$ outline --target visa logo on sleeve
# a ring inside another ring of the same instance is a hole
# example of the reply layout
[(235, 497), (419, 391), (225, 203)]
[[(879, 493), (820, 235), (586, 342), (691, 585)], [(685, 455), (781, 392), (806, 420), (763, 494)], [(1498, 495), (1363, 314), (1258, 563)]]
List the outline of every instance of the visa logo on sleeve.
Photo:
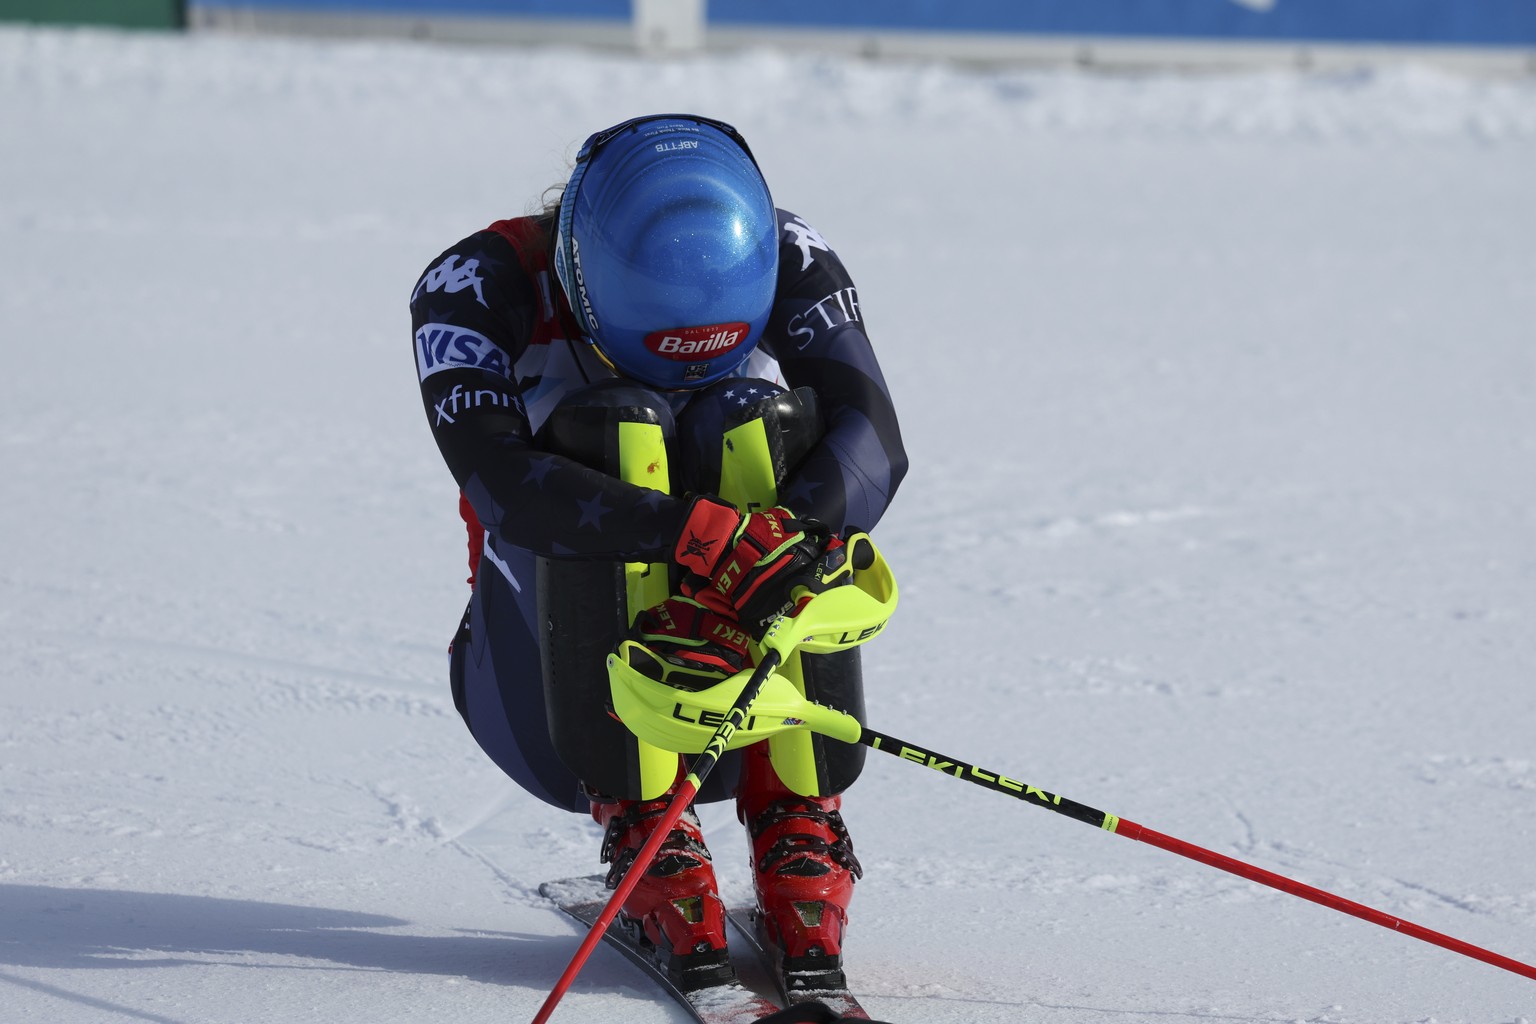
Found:
[(475, 368), (488, 370), (501, 376), (511, 378), (512, 364), (507, 354), (491, 340), (475, 331), (440, 323), (428, 323), (418, 329), (415, 336), (417, 362), (420, 380), (424, 381), (433, 374), (448, 369)]

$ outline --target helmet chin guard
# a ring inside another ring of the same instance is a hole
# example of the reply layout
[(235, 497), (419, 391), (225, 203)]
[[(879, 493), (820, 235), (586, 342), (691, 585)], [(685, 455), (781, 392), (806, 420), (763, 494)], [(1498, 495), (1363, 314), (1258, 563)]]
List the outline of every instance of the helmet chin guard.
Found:
[(629, 120), (590, 137), (582, 147), (562, 198), (555, 245), (556, 273), (587, 340), (620, 375), (663, 389), (694, 389), (733, 374), (753, 351), (771, 313), (778, 272), (778, 220), (770, 192), (745, 142), (731, 125), (692, 115), (653, 115)]

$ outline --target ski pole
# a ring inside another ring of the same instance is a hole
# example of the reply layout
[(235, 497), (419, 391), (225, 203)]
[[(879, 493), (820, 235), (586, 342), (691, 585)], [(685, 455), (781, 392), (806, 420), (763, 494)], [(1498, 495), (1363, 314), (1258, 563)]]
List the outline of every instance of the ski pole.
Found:
[[(784, 682), (774, 671), (797, 649), (812, 651), (842, 650), (865, 642), (880, 632), (896, 603), (895, 580), (867, 534), (855, 533), (835, 552), (824, 554), (820, 571), (821, 579), (851, 582), (822, 591), (796, 591), (799, 600), (793, 610), (774, 619), (762, 636), (760, 661), (749, 674), (745, 669), (731, 679), (747, 678), (741, 690), (708, 717), (682, 718), (664, 711), (660, 717), (683, 729), (683, 745), (669, 746), (670, 733), (636, 732), (666, 750), (701, 751), (660, 819), (531, 1024), (545, 1024), (660, 849), (670, 831), (697, 794), (705, 778), (728, 749), (758, 740), (748, 715), (768, 681)], [(641, 646), (626, 640), (608, 660), (616, 714), (635, 732), (637, 721), (655, 722), (642, 714), (626, 715), (632, 688), (657, 688), (667, 695), (680, 691), (628, 667), (626, 653)], [(803, 723), (796, 719), (781, 721), (780, 729)], [(699, 746), (691, 745), (701, 732), (709, 738)], [(705, 721), (718, 723), (711, 732)], [(719, 692), (719, 685), (702, 692)]]
[(1536, 967), (1513, 959), (1300, 882), (1048, 792), (1034, 786), (878, 732), (864, 726), (858, 742), (881, 751), (1100, 828), (1105, 831), (1145, 843), (1435, 945), (1531, 979), (1536, 979)]
[[(753, 683), (761, 689), (735, 741), (738, 745), (767, 739), (783, 732), (806, 729), (843, 742), (862, 744), (1075, 819), (1108, 832), (1148, 844), (1534, 980), (1536, 967), (1219, 853), (1198, 846), (997, 773), (870, 729), (845, 712), (815, 703), (788, 680), (776, 674)], [(610, 657), (610, 681), (615, 711), (634, 734), (666, 750), (699, 750), (711, 737), (710, 723), (733, 706), (743, 674), (702, 690), (681, 689), (626, 667), (623, 659)], [(862, 643), (881, 632), (897, 601), (896, 580), (866, 534), (849, 539), (860, 544), (853, 586), (827, 590), (806, 606), (807, 616), (798, 640), (783, 648), (785, 655), (796, 646), (806, 653), (826, 653)]]
[(544, 1024), (575, 979), (630, 894), (644, 875), (674, 826), (697, 794), (703, 782), (726, 750), (732, 736), (744, 723), (750, 705), (765, 681), (780, 663), (781, 655), (776, 648), (766, 650), (761, 661), (729, 712), (716, 729), (710, 742), (694, 761), (658, 824), (635, 858), (569, 964), (534, 1018), (532, 1024)]

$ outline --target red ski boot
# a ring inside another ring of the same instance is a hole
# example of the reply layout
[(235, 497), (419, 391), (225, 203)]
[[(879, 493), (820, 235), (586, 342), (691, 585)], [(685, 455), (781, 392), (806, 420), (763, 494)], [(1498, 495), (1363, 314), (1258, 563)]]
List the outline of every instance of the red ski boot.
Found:
[(841, 797), (802, 797), (787, 789), (773, 771), (766, 742), (743, 751), (742, 779), (737, 797), (738, 816), (749, 829), (756, 890), (758, 924), (764, 939), (782, 953), (781, 974), (787, 990), (842, 989), (846, 983), (842, 969), (842, 945), (854, 881), (863, 874), (839, 811)]
[[(619, 922), (644, 947), (654, 950), (654, 956), (680, 990), (688, 991), (734, 980), (726, 946), (724, 908), (696, 814), (691, 807), (681, 817), (619, 912)], [(593, 818), (606, 829), (600, 858), (611, 866), (606, 882), (610, 889), (616, 888), (668, 807), (670, 796), (646, 802), (592, 799)]]

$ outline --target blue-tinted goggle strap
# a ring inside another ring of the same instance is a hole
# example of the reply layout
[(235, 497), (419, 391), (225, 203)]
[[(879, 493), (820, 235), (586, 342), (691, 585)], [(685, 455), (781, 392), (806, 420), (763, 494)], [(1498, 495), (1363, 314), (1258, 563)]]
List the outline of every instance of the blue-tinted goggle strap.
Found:
[(576, 156), (577, 165), (589, 160), (605, 145), (626, 132), (642, 124), (659, 121), (674, 121), (689, 122), (714, 128), (727, 136), (744, 150), (756, 167), (756, 160), (743, 136), (729, 123), (701, 116), (688, 114), (657, 114), (635, 117), (593, 134), (586, 140)]

